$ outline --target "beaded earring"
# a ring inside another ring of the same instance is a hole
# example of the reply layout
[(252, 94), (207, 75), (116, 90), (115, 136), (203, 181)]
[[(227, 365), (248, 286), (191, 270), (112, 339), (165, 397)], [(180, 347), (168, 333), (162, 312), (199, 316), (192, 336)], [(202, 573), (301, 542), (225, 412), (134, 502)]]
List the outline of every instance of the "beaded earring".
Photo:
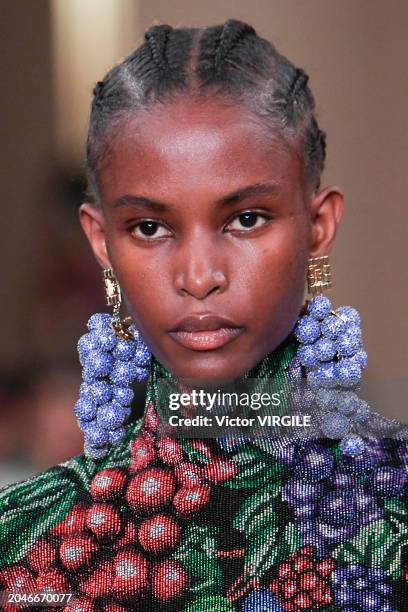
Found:
[(308, 292), (314, 296), (305, 303), (305, 314), (300, 317), (295, 327), (294, 332), (299, 342), (297, 357), (306, 370), (308, 388), (313, 391), (317, 405), (325, 412), (320, 425), (323, 432), (329, 438), (341, 438), (340, 449), (343, 454), (354, 456), (359, 454), (365, 449), (365, 443), (361, 436), (352, 433), (353, 425), (362, 422), (368, 418), (369, 414), (367, 403), (358, 397), (355, 392), (362, 378), (362, 372), (367, 362), (367, 355), (363, 348), (359, 313), (353, 308), (347, 305), (334, 310), (330, 300), (322, 295), (323, 290), (332, 288), (331, 272), (328, 256), (309, 258), (307, 274)]
[(129, 317), (121, 319), (120, 315), (121, 299), (121, 291), (112, 269), (103, 270), (106, 305), (113, 306), (113, 314), (97, 313), (91, 316), (87, 324), (88, 332), (80, 338), (77, 346), (80, 362), (83, 367), (83, 382), (80, 387), (79, 399), (75, 405), (75, 412), (79, 426), (84, 434), (84, 453), (88, 458), (97, 459), (104, 457), (108, 451), (107, 447), (109, 443), (118, 444), (125, 434), (124, 424), (130, 415), (133, 396), (132, 383), (137, 380), (141, 381), (148, 378), (151, 353)]

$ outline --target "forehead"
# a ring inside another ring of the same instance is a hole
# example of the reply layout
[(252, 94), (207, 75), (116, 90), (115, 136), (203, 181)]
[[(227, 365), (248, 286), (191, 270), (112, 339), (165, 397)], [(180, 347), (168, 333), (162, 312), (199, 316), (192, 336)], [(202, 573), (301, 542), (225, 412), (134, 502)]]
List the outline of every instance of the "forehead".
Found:
[(148, 111), (136, 112), (115, 127), (107, 139), (107, 146), (98, 173), (98, 181), (102, 197), (106, 199), (137, 190), (166, 194), (187, 191), (214, 191), (214, 196), (228, 191), (241, 184), (264, 180), (274, 180), (284, 187), (299, 185), (302, 179), (301, 160), (296, 150), (279, 132), (258, 119), (245, 108), (215, 98), (204, 101), (195, 101), (181, 98), (176, 101), (164, 104), (158, 104)]

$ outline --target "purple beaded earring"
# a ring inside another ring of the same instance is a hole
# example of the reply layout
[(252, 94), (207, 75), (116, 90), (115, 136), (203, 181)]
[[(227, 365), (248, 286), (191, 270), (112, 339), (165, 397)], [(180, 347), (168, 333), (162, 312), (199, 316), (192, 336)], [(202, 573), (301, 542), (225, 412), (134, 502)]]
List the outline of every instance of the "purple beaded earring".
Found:
[(79, 426), (84, 434), (84, 453), (88, 458), (97, 459), (104, 457), (108, 451), (107, 447), (109, 443), (118, 444), (125, 434), (124, 424), (130, 415), (133, 396), (132, 383), (136, 380), (144, 380), (148, 377), (151, 353), (129, 317), (120, 319), (121, 291), (112, 269), (103, 270), (106, 304), (114, 307), (112, 316), (107, 313), (97, 313), (91, 316), (87, 324), (88, 332), (81, 337), (78, 343), (78, 350), (80, 362), (83, 367), (83, 383), (81, 384), (79, 400), (75, 403), (75, 411)]
[(317, 405), (325, 412), (320, 425), (323, 432), (329, 438), (341, 438), (340, 447), (342, 453), (354, 456), (360, 454), (365, 448), (364, 440), (358, 435), (352, 433), (354, 423), (361, 423), (369, 417), (369, 410), (366, 402), (358, 397), (355, 391), (359, 386), (367, 360), (367, 355), (363, 348), (359, 313), (351, 306), (344, 306), (334, 310), (329, 299), (322, 295), (323, 290), (331, 288), (332, 284), (328, 256), (309, 258), (307, 279), (309, 291), (314, 297), (305, 304), (306, 315), (300, 317), (293, 331), (300, 343), (297, 355), (300, 362), (306, 369), (308, 388), (314, 392)]

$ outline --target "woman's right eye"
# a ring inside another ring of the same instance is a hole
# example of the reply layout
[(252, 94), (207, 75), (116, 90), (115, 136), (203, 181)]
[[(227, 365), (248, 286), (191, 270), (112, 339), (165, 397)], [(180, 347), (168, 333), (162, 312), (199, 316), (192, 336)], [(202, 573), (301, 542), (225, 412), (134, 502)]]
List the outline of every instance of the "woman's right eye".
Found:
[[(154, 238), (152, 239), (161, 238), (172, 234), (162, 225), (159, 222), (151, 220), (147, 220), (138, 223), (131, 228), (130, 233), (139, 238), (145, 239)], [(162, 232), (158, 231), (156, 230), (162, 230)]]

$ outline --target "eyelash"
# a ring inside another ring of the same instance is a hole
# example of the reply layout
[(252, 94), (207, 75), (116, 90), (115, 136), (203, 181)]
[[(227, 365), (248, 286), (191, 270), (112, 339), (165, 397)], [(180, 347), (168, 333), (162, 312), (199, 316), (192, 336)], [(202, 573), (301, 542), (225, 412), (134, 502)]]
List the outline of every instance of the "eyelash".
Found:
[[(157, 237), (155, 236), (150, 237), (145, 235), (135, 235), (134, 233), (135, 229), (144, 223), (153, 223), (160, 227), (165, 227), (165, 225), (154, 219), (143, 219), (129, 228), (129, 232), (136, 237), (146, 241), (151, 241), (158, 240), (166, 236)], [(238, 214), (227, 223), (227, 226), (240, 217), (247, 214), (255, 215), (260, 218), (264, 219), (266, 223), (270, 221), (271, 217), (252, 210), (243, 211)], [(259, 228), (258, 226), (240, 230), (234, 230), (240, 233), (249, 233)]]

